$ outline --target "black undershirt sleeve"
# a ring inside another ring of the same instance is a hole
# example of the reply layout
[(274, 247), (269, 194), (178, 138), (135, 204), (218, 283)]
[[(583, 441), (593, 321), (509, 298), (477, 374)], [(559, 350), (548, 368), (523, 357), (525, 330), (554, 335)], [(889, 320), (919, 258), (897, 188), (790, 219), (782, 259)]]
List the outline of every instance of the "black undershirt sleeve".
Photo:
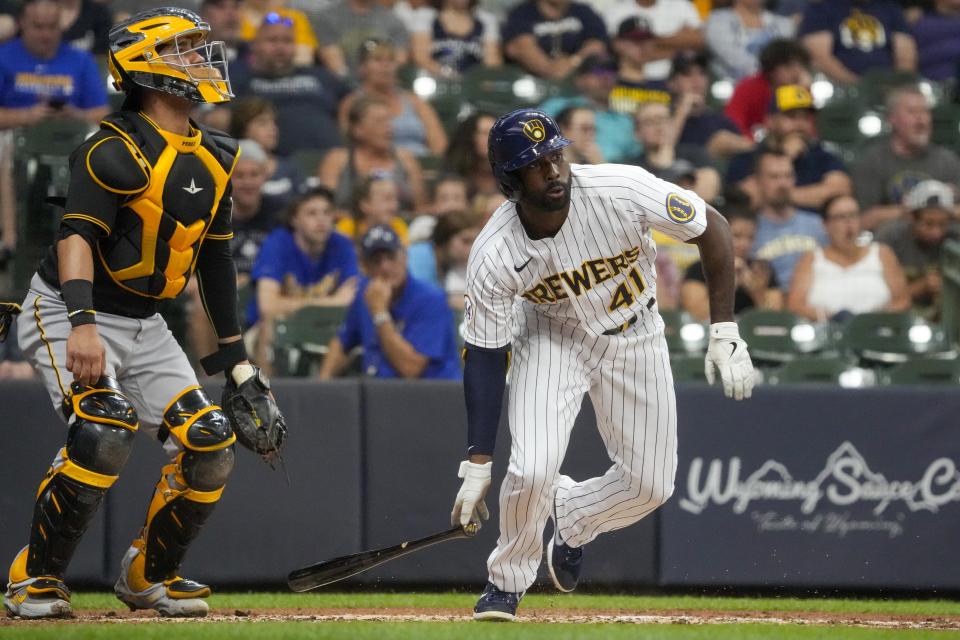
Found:
[(509, 351), (482, 350), (467, 344), (464, 355), (464, 388), (468, 428), (468, 455), (493, 455), (497, 435), (506, 383), (506, 371), (509, 360)]
[(241, 334), (238, 312), (237, 273), (230, 246), (232, 235), (232, 207), (231, 190), (228, 186), (206, 237), (200, 248), (197, 265), (197, 275), (201, 300), (207, 315), (219, 339)]

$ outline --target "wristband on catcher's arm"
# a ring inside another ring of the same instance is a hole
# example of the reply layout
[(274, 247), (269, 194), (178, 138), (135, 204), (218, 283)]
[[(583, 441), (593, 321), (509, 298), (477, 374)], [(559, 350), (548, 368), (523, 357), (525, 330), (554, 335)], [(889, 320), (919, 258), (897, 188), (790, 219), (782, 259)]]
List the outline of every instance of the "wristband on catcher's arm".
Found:
[(242, 361), (248, 360), (248, 357), (244, 342), (240, 339), (233, 342), (219, 345), (219, 350), (201, 359), (200, 363), (207, 375), (214, 375), (221, 372), (227, 372)]
[(78, 279), (71, 279), (61, 284), (61, 295), (67, 309), (67, 317), (72, 327), (96, 323), (96, 312), (93, 305), (93, 284), (90, 280)]

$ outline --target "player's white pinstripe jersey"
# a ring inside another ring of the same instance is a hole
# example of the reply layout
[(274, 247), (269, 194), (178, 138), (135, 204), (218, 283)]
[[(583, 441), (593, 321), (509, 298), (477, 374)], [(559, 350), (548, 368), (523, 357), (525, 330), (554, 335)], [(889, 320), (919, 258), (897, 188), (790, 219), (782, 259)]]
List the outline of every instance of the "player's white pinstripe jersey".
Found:
[(655, 245), (649, 230), (656, 229), (681, 241), (698, 237), (706, 227), (706, 205), (698, 195), (659, 179), (639, 167), (620, 165), (575, 165), (571, 165), (571, 196), (568, 217), (555, 237), (531, 240), (520, 222), (515, 203), (507, 202), (495, 212), (473, 245), (468, 265), (468, 287), (465, 305), (465, 342), (481, 348), (500, 348), (511, 342), (514, 304), (519, 304), (523, 313), (535, 312), (562, 321), (572, 320), (587, 332), (598, 335), (624, 324), (640, 314), (656, 292)]

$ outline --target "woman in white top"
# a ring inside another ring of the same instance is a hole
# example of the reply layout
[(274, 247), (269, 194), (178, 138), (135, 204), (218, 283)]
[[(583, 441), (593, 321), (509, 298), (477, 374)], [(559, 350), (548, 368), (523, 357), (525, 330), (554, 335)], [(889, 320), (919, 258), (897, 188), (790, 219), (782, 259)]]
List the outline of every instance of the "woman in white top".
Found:
[(795, 269), (788, 297), (788, 309), (794, 313), (812, 320), (825, 320), (841, 315), (878, 311), (902, 311), (908, 309), (910, 302), (904, 274), (894, 253), (888, 246), (874, 242), (866, 244), (857, 241), (861, 232), (859, 204), (851, 196), (839, 196), (827, 202), (824, 210), (825, 224), (829, 242), (826, 246), (807, 253), (800, 260)]

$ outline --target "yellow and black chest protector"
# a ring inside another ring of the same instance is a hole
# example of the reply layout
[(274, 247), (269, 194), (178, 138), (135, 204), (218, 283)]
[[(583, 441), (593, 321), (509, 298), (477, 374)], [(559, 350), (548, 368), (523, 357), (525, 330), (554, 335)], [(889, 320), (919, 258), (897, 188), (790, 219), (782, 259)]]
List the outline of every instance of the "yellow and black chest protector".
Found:
[[(114, 221), (106, 236), (100, 238), (95, 249), (98, 271), (102, 270), (116, 286), (128, 292), (155, 299), (174, 298), (182, 291), (194, 269), (202, 241), (210, 234), (238, 154), (235, 140), (224, 135), (192, 127), (191, 136), (181, 136), (162, 130), (142, 114), (121, 111), (102, 121), (99, 141), (90, 146), (87, 152), (86, 167), (92, 179), (102, 188), (122, 196)], [(226, 225), (214, 225), (214, 230), (229, 229), (228, 220)]]

